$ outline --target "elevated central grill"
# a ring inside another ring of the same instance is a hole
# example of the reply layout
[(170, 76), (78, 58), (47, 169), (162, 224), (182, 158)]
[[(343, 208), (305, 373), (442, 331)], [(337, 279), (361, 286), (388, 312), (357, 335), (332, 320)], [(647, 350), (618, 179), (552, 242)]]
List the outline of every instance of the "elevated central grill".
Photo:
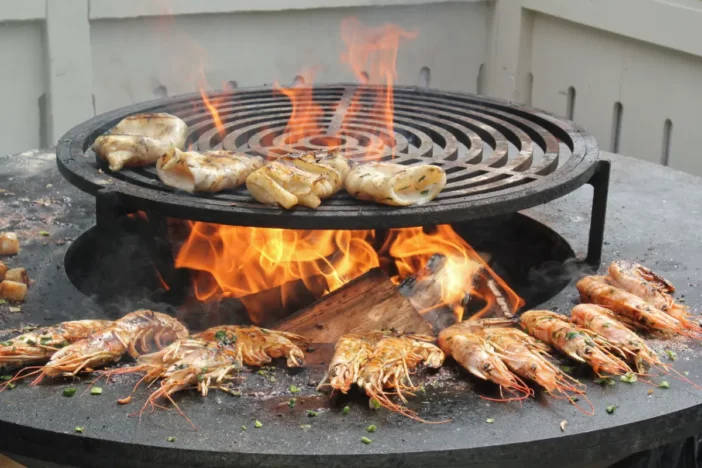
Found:
[[(400, 86), (394, 90), (394, 134), (390, 135), (382, 111), (377, 104), (377, 95), (383, 89), (370, 86), (327, 85), (314, 87), (297, 105), (304, 111), (305, 107), (321, 106), (323, 115), (293, 127), (293, 131), (304, 133), (303, 138), (296, 138), (285, 130), (294, 107), (287, 96), (270, 88), (245, 89), (230, 93), (212, 93), (207, 99), (216, 106), (223, 127), (218, 128), (200, 94), (168, 98), (130, 106), (96, 117), (70, 131), (60, 142), (57, 153), (60, 171), (75, 185), (88, 192), (109, 191), (117, 195), (120, 203), (129, 209), (157, 210), (164, 215), (225, 224), (310, 229), (390, 228), (455, 222), (512, 212), (547, 202), (563, 195), (586, 183), (595, 172), (598, 150), (595, 140), (576, 125), (535, 110), (471, 95)], [(89, 147), (97, 136), (107, 131), (125, 116), (141, 112), (169, 112), (182, 118), (189, 126), (188, 144), (195, 150), (224, 149), (248, 152), (272, 159), (288, 151), (326, 149), (338, 145), (350, 159), (391, 161), (402, 164), (432, 163), (445, 168), (448, 178), (447, 186), (437, 199), (425, 206), (400, 208), (381, 206), (356, 200), (343, 192), (326, 201), (316, 210), (300, 208), (290, 212), (255, 202), (244, 188), (234, 192), (202, 195), (191, 195), (166, 187), (157, 177), (155, 167), (128, 169), (113, 174), (97, 160)]]

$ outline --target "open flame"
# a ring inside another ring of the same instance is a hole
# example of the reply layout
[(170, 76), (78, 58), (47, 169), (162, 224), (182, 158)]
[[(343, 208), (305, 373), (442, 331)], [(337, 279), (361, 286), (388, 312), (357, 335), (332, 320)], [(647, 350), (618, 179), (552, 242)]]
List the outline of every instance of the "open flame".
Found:
[[(242, 298), (253, 323), (263, 323), (269, 303), (252, 299), (256, 294), (276, 290), (280, 303), (284, 308), (301, 286), (322, 296), (336, 289), (374, 267), (380, 266), (389, 273), (396, 285), (411, 275), (422, 281), (421, 273), (432, 257), (439, 256), (445, 258), (438, 284), (438, 297), (426, 308), (419, 308), (422, 314), (441, 307), (451, 308), (458, 321), (462, 319), (464, 299), (472, 293), (489, 296), (495, 295), (489, 291), (479, 291), (478, 279), (482, 277), (494, 282), (504, 291), (506, 312), (513, 313), (521, 306), (521, 299), (498, 277), (472, 248), (448, 225), (438, 226), (433, 232), (427, 232), (422, 228), (407, 228), (390, 230), (382, 245), (377, 249), (375, 232), (368, 230), (348, 231), (344, 230), (306, 231), (221, 225), (197, 222), (191, 224), (191, 233), (176, 256), (176, 267), (194, 270), (194, 292), (199, 301), (219, 300), (224, 297)], [(494, 301), (486, 301), (486, 310), (494, 305)]]
[[(449, 309), (458, 321), (463, 318), (468, 297), (480, 298), (482, 310), (471, 311), (471, 317), (479, 317), (497, 306), (505, 313), (515, 313), (523, 302), (490, 268), (482, 258), (447, 224), (428, 231), (421, 227), (389, 230), (381, 240), (370, 230), (344, 231), (306, 231), (230, 226), (195, 222), (190, 224), (190, 234), (176, 255), (176, 268), (187, 268), (193, 271), (194, 293), (199, 301), (208, 302), (225, 298), (237, 298), (244, 304), (252, 322), (261, 324), (271, 312), (271, 302), (260, 298), (274, 296), (276, 306), (286, 307), (301, 290), (311, 291), (317, 298), (335, 290), (374, 267), (382, 267), (397, 285), (409, 277), (427, 283), (426, 294), (413, 300), (413, 304), (423, 315), (440, 308)], [(394, 158), (395, 139), (393, 87), (397, 79), (396, 64), (400, 43), (416, 38), (417, 34), (388, 23), (376, 28), (365, 26), (357, 18), (348, 18), (341, 23), (341, 37), (347, 49), (341, 54), (341, 62), (350, 67), (360, 84), (343, 116), (343, 121), (328, 129), (322, 124), (326, 113), (332, 114), (338, 109), (326, 109), (314, 100), (312, 83), (319, 69), (309, 67), (300, 73), (300, 82), (286, 87), (274, 83), (274, 90), (287, 96), (291, 104), (291, 112), (285, 131), (287, 136), (278, 149), (285, 153), (298, 148), (306, 138), (314, 137), (314, 145), (340, 146), (345, 133), (353, 133), (352, 127), (360, 118), (360, 111), (373, 116), (377, 130), (365, 151), (364, 159), (375, 159), (390, 147)], [(202, 99), (221, 135), (226, 133), (216, 105), (201, 86)], [(436, 275), (427, 269), (435, 258), (442, 259), (441, 268)]]

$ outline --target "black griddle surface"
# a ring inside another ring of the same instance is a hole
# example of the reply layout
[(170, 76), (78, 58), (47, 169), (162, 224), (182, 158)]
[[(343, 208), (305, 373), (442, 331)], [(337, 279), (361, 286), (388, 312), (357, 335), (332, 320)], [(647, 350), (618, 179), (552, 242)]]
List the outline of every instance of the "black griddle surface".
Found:
[[(478, 392), (490, 394), (491, 387), (465, 377), (465, 373), (451, 364), (437, 373), (425, 372), (417, 379), (435, 383), (410, 403), (426, 420), (453, 419), (446, 425), (424, 425), (382, 410), (369, 409), (363, 397), (333, 397), (315, 392), (312, 383), (320, 380), (329, 349), (322, 346), (310, 355), (311, 367), (299, 370), (275, 369), (267, 375), (246, 374), (241, 398), (214, 391), (205, 399), (193, 392), (184, 392), (175, 400), (199, 428), (195, 431), (174, 411), (158, 411), (138, 419), (127, 415), (139, 408), (149, 392), (141, 389), (130, 406), (118, 406), (114, 400), (127, 394), (136, 378), (124, 377), (103, 386), (102, 396), (80, 395), (89, 379), (74, 381), (60, 380), (33, 389), (24, 384), (0, 394), (0, 451), (81, 466), (379, 466), (564, 466), (611, 460), (697, 434), (702, 426), (702, 392), (669, 378), (671, 389), (663, 390), (640, 383), (602, 387), (583, 377), (589, 383), (588, 395), (596, 408), (596, 415), (589, 418), (567, 403), (545, 397), (542, 393), (521, 405), (489, 402), (478, 398)], [(604, 263), (620, 257), (640, 261), (666, 275), (695, 310), (702, 306), (701, 274), (702, 186), (698, 178), (629, 158), (607, 155), (613, 163)], [(9, 221), (34, 240), (23, 243), (23, 252), (8, 263), (26, 265), (36, 282), (20, 312), (10, 312), (7, 305), (0, 306), (0, 320), (4, 329), (31, 324), (48, 324), (79, 316), (101, 317), (100, 308), (71, 288), (62, 265), (66, 245), (56, 245), (57, 239), (74, 238), (92, 223), (92, 199), (69, 188), (56, 171), (52, 155), (0, 157), (0, 187), (15, 194), (0, 193), (0, 203), (35, 210), (36, 215)], [(563, 199), (526, 212), (568, 238), (576, 252), (586, 250), (591, 189), (583, 188)], [(670, 343), (679, 355), (674, 367), (702, 383), (699, 343)], [(542, 307), (566, 312), (578, 299), (574, 283)], [(80, 391), (74, 398), (62, 397), (62, 388), (75, 385)], [(40, 196), (57, 199), (49, 207), (34, 203)], [(291, 396), (298, 398), (293, 411), (286, 404)], [(288, 387), (296, 384), (302, 392), (293, 396)], [(376, 424), (378, 431), (369, 435), (365, 427)], [(618, 406), (613, 415), (604, 411), (608, 405)], [(340, 411), (347, 403), (352, 411), (346, 416)], [(373, 439), (369, 446), (360, 442), (363, 436)], [(76, 425), (84, 428), (84, 434), (74, 434)], [(317, 417), (308, 417), (307, 410), (319, 411)], [(41, 229), (52, 233), (48, 238), (37, 233)], [(559, 426), (564, 419), (568, 422), (564, 433)], [(259, 430), (253, 426), (256, 419), (264, 425)]]

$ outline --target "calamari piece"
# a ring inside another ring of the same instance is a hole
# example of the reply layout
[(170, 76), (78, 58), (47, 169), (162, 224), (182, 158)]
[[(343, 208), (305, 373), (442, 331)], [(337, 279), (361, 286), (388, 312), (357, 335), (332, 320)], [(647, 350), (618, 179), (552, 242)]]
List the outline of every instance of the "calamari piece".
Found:
[(0, 299), (4, 299), (16, 302), (21, 302), (25, 300), (27, 293), (28, 288), (26, 284), (21, 282), (14, 281), (8, 280), (3, 280), (0, 284)]
[(372, 162), (358, 165), (352, 169), (347, 176), (345, 186), (348, 193), (357, 199), (376, 202), (384, 205), (399, 206), (422, 205), (436, 198), (446, 185), (446, 175), (444, 170), (438, 166), (428, 165), (407, 166), (398, 164), (381, 162)]
[(159, 349), (177, 340), (187, 337), (189, 333), (185, 327), (175, 319), (167, 315), (149, 310), (138, 310), (121, 318), (105, 329), (93, 334), (62, 349), (53, 355), (48, 363), (38, 371), (39, 375), (32, 385), (37, 385), (45, 376), (54, 377), (61, 375), (75, 376), (83, 370), (96, 368), (118, 361), (127, 353), (134, 358), (151, 350), (150, 341)]
[(8, 270), (9, 272), (9, 267), (7, 267), (1, 260), (0, 263), (0, 281), (4, 280), (6, 274)]
[(107, 162), (111, 171), (117, 172), (126, 167), (141, 167), (150, 165), (154, 163), (163, 155), (173, 151), (174, 146), (169, 140), (160, 140), (144, 136), (130, 135), (109, 134), (98, 137), (95, 141), (92, 148), (99, 157)]
[(291, 163), (284, 161), (271, 161), (261, 168), (250, 174), (246, 180), (247, 189), (256, 200), (264, 204), (277, 204), (288, 210), (298, 205), (314, 209), (320, 205), (322, 200), (328, 198), (338, 192), (342, 186), (341, 175), (333, 168), (318, 164), (310, 164), (304, 170)]
[(177, 149), (183, 149), (187, 134), (187, 126), (185, 122), (179, 118), (173, 115), (165, 113), (149, 113), (147, 114), (139, 114), (128, 116), (118, 123), (109, 133), (113, 135), (124, 135), (143, 136), (170, 143)]
[(197, 192), (217, 192), (233, 189), (242, 185), (250, 174), (263, 166), (263, 158), (229, 151), (185, 152), (174, 149), (160, 156), (156, 165), (159, 178), (166, 185), (192, 193)]
[(54, 326), (41, 328), (28, 332), (6, 341), (0, 342), (0, 367), (13, 367), (39, 363), (48, 361), (50, 357), (60, 349), (89, 336), (112, 325), (113, 321), (101, 320), (80, 320), (64, 322)]
[(345, 181), (350, 171), (350, 165), (347, 159), (342, 155), (340, 150), (336, 149), (331, 151), (315, 152), (309, 152), (289, 155), (281, 157), (276, 161), (283, 162), (292, 164), (301, 169), (313, 172), (327, 172), (317, 166), (329, 167), (337, 171), (341, 177), (342, 186)]

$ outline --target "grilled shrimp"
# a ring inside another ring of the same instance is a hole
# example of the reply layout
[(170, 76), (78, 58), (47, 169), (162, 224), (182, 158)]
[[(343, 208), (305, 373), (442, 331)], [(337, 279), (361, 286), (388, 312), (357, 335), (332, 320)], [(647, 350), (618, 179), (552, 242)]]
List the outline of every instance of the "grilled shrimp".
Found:
[(605, 374), (614, 375), (623, 375), (632, 371), (627, 364), (614, 355), (604, 347), (596, 343), (592, 338), (591, 333), (568, 322), (567, 317), (548, 311), (537, 311), (526, 311), (520, 318), (520, 324), (527, 333), (542, 341), (551, 345), (572, 359), (590, 365), (598, 376)]
[(241, 364), (258, 367), (266, 364), (277, 358), (286, 357), (288, 367), (296, 367), (304, 365), (305, 355), (301, 348), (306, 348), (310, 342), (307, 338), (293, 333), (266, 329), (254, 326), (218, 326), (197, 334), (196, 338), (208, 341), (219, 341), (226, 345), (233, 344), (235, 361), (241, 368)]
[(610, 284), (606, 277), (598, 276), (589, 276), (578, 281), (577, 285), (582, 301), (588, 303), (592, 303), (603, 306), (613, 311), (624, 324), (644, 330), (666, 334), (677, 334), (696, 338), (700, 337), (684, 327), (679, 321), (633, 294)]
[(575, 402), (576, 395), (585, 397), (585, 386), (573, 378), (567, 375), (545, 358), (547, 354), (548, 347), (522, 331), (512, 328), (501, 328), (487, 328), (482, 332), (485, 338), (499, 353), (503, 361), (511, 371), (521, 377), (535, 382), (545, 389), (551, 395), (558, 398), (558, 395), (565, 397), (577, 407), (587, 414), (591, 413), (579, 407)]
[(180, 409), (170, 395), (195, 385), (204, 397), (212, 384), (219, 384), (234, 370), (239, 370), (231, 356), (224, 350), (220, 344), (210, 342), (207, 346), (194, 350), (181, 359), (171, 364), (161, 377), (165, 378), (158, 389), (152, 393), (140, 411), (134, 414), (140, 416), (150, 406), (152, 410), (157, 406), (156, 401), (163, 397), (167, 398), (184, 418), (194, 427), (193, 423)]
[(375, 331), (370, 333), (360, 334), (348, 334), (341, 337), (337, 342), (335, 346), (334, 353), (327, 372), (317, 388), (317, 390), (326, 385), (331, 386), (334, 390), (338, 390), (345, 394), (349, 391), (350, 387), (359, 379), (361, 372), (372, 355), (374, 346), (384, 337), (389, 336), (389, 332), (381, 331)]
[(615, 261), (609, 267), (608, 272), (611, 283), (626, 291), (639, 297), (652, 306), (678, 320), (682, 326), (690, 330), (701, 331), (699, 323), (693, 320), (688, 308), (676, 302), (669, 292), (675, 291), (673, 287), (668, 281), (641, 265), (620, 261)]
[(377, 401), (381, 406), (416, 420), (426, 422), (417, 416), (415, 412), (391, 401), (386, 389), (393, 389), (402, 402), (408, 402), (403, 392), (409, 395), (417, 388), (411, 381), (410, 373), (422, 363), (429, 367), (438, 368), (443, 364), (445, 356), (441, 350), (430, 342), (434, 340), (432, 336), (416, 335), (406, 335), (404, 336), (388, 336), (380, 339), (374, 348), (372, 353), (356, 382), (359, 387), (363, 388), (368, 396), (373, 400)]
[(188, 330), (174, 318), (164, 314), (147, 310), (139, 310), (126, 315), (116, 321), (110, 326), (62, 349), (53, 355), (48, 363), (38, 371), (39, 375), (32, 385), (37, 385), (45, 376), (54, 377), (61, 375), (75, 376), (81, 371), (103, 366), (111, 362), (116, 362), (126, 353), (135, 358), (141, 354), (150, 351), (149, 341), (153, 341), (158, 349), (188, 335)]
[[(516, 396), (510, 398), (502, 398), (501, 401), (523, 400), (534, 392), (524, 383), (522, 379), (509, 370), (502, 357), (488, 340), (479, 334), (483, 332), (475, 328), (468, 322), (460, 322), (443, 330), (439, 335), (438, 344), (445, 353), (452, 356), (463, 368), (473, 375), (483, 380), (490, 381), (499, 385), (501, 394), (503, 389)], [(485, 397), (480, 398), (491, 399)]]

